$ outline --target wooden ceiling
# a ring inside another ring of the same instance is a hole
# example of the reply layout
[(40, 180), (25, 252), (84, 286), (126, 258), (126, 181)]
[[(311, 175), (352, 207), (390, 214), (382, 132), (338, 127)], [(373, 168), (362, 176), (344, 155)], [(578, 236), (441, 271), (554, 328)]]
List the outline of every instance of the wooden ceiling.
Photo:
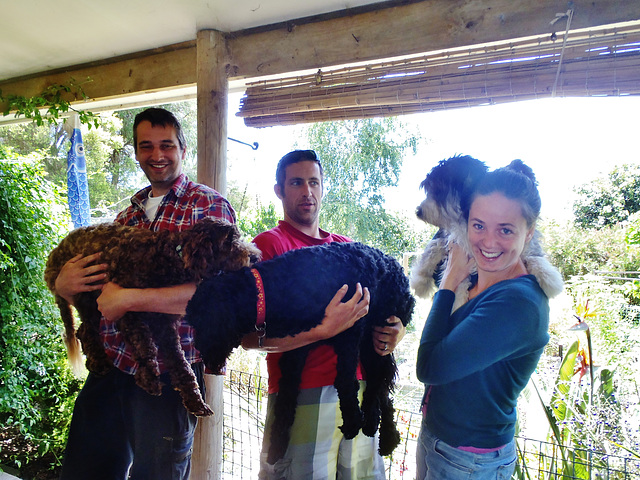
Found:
[[(567, 23), (562, 19), (552, 24), (557, 15), (573, 7), (572, 30), (640, 20), (640, 1), (598, 0), (575, 0), (571, 2), (551, 0), (422, 0), (409, 1), (361, 2), (357, 7), (223, 33), (226, 50), (225, 66), (231, 89), (242, 89), (247, 81), (314, 71), (319, 69), (435, 52), (557, 32), (564, 32)], [(131, 53), (29, 74), (0, 81), (2, 93), (35, 96), (53, 83), (67, 84), (71, 79), (81, 84), (90, 101), (77, 103), (97, 111), (135, 103), (155, 102), (196, 95), (196, 36), (188, 40)]]

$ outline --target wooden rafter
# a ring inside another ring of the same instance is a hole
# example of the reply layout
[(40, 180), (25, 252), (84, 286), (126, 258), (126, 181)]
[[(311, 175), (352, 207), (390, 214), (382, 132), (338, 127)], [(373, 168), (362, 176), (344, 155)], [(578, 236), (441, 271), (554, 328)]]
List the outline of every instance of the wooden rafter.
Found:
[[(566, 9), (567, 2), (555, 0), (481, 0), (472, 2), (463, 0), (425, 0), (414, 2), (387, 2), (388, 8), (360, 13), (297, 20), (249, 31), (225, 33), (229, 59), (227, 73), (231, 84), (273, 75), (281, 75), (361, 62), (507, 40), (519, 37), (550, 33), (553, 27), (549, 24), (557, 13)], [(134, 54), (3, 81), (0, 86), (4, 94), (34, 96), (53, 83), (67, 83), (71, 77), (79, 82), (91, 78), (84, 88), (91, 101), (101, 101), (121, 103), (122, 98), (142, 93), (152, 95), (158, 91), (196, 85), (196, 39), (190, 42), (172, 45)], [(622, 2), (618, 0), (576, 1), (572, 28), (578, 29), (640, 19), (640, 2)], [(559, 21), (556, 26), (561, 32), (563, 27)]]

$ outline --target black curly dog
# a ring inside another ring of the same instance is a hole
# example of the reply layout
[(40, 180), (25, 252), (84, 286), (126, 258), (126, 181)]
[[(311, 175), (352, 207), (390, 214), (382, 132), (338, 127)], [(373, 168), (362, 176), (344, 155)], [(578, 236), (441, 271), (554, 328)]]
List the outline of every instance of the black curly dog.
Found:
[[(309, 330), (321, 322), (326, 308), (339, 288), (347, 283), (349, 290), (345, 298), (352, 298), (357, 281), (370, 290), (371, 296), (369, 313), (349, 329), (326, 342), (334, 347), (338, 358), (335, 386), (338, 392), (343, 421), (341, 430), (346, 439), (354, 438), (361, 429), (368, 436), (374, 436), (380, 424), (379, 453), (389, 455), (401, 440), (395, 424), (393, 404), (390, 396), (394, 389), (398, 368), (392, 355), (380, 356), (373, 350), (372, 327), (385, 325), (387, 318), (395, 314), (406, 327), (410, 320), (415, 302), (410, 290), (408, 281), (398, 261), (374, 248), (358, 243), (333, 243), (290, 251), (273, 259), (256, 264), (253, 268), (245, 268), (202, 281), (187, 308), (187, 321), (196, 328), (195, 344), (208, 367), (218, 371), (234, 348), (240, 345), (242, 337), (256, 329), (258, 293), (256, 270), (263, 285), (266, 337), (283, 337)], [(271, 464), (282, 458), (288, 445), (290, 428), (294, 419), (301, 374), (308, 352), (315, 344), (282, 354), (280, 362), (282, 373), (275, 408), (275, 416), (268, 459)], [(367, 380), (361, 409), (357, 397), (359, 386), (356, 377), (358, 358), (362, 364)]]

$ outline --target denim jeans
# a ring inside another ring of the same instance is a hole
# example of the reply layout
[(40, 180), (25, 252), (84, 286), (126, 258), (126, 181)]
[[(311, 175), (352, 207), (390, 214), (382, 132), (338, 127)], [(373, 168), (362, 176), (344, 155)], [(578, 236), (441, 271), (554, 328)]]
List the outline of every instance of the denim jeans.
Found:
[[(192, 445), (197, 419), (186, 411), (178, 392), (172, 388), (168, 373), (161, 375), (160, 380), (164, 385), (160, 396), (150, 395), (135, 384), (134, 377), (114, 368), (103, 377), (90, 373), (75, 403), (61, 476), (61, 480), (148, 480), (185, 480), (189, 478)], [(193, 368), (201, 388), (203, 388), (203, 364), (194, 364)]]
[(417, 450), (417, 480), (509, 480), (515, 468), (516, 460), (515, 441), (513, 440), (498, 451), (479, 454), (458, 449), (449, 445), (431, 434), (423, 424), (421, 430)]

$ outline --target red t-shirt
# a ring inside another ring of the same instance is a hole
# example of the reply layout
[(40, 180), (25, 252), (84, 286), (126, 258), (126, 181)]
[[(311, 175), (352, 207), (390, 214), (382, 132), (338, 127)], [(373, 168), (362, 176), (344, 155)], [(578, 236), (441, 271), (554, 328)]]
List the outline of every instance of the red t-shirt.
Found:
[[(288, 251), (310, 246), (314, 246), (337, 242), (352, 242), (350, 238), (320, 230), (321, 238), (319, 239), (309, 236), (298, 230), (285, 221), (280, 221), (277, 227), (260, 234), (253, 240), (262, 253), (262, 260), (269, 260)], [(328, 345), (319, 345), (309, 352), (302, 374), (300, 388), (305, 389), (333, 385), (336, 374), (337, 357), (332, 346)], [(267, 353), (268, 387), (269, 393), (274, 393), (278, 391), (281, 374), (279, 363), (282, 353)], [(361, 371), (359, 366), (358, 371), (358, 378), (362, 379)]]

